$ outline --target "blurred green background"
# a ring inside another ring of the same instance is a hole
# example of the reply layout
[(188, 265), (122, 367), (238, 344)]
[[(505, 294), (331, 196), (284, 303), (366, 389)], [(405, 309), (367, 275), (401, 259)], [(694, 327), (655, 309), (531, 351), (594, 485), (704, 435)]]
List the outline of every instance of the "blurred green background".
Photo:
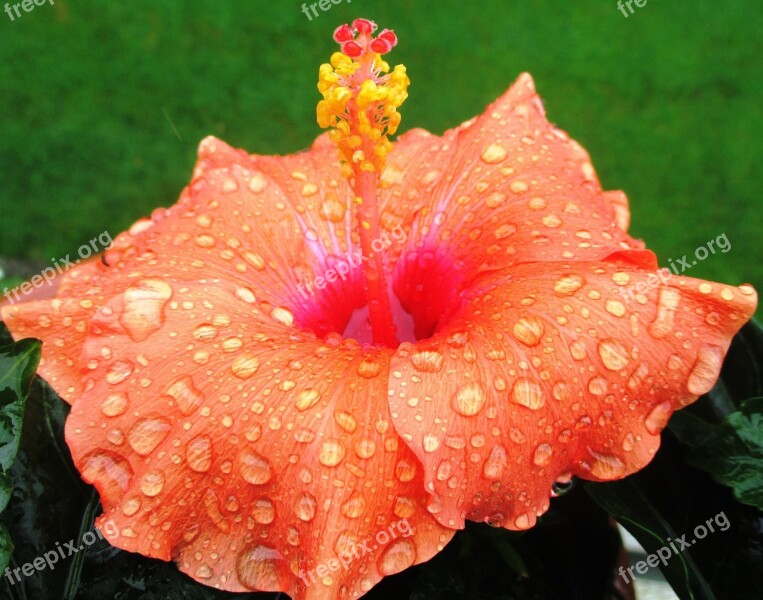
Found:
[(632, 203), (632, 234), (645, 239), (664, 265), (725, 233), (733, 248), (711, 256), (686, 274), (738, 284), (746, 281), (763, 290), (761, 167), (763, 163), (763, 4), (758, 0), (650, 0), (626, 19), (613, 0), (542, 1), (522, 0), (344, 1), (309, 21), (296, 0), (136, 0), (121, 2), (54, 0), (12, 21), (0, 12), (0, 224), (0, 256), (44, 262), (66, 255), (106, 229), (114, 235), (156, 207), (173, 204), (190, 177), (198, 141), (208, 133), (256, 153), (288, 153), (306, 147), (319, 132), (315, 119), (317, 67), (336, 48), (330, 37), (335, 26), (362, 15), (396, 30), (401, 41), (392, 58), (406, 64), (413, 83), (403, 111), (403, 129), (418, 125), (439, 133), (484, 110), (523, 70), (533, 73), (551, 119), (588, 148), (605, 188), (626, 190)]

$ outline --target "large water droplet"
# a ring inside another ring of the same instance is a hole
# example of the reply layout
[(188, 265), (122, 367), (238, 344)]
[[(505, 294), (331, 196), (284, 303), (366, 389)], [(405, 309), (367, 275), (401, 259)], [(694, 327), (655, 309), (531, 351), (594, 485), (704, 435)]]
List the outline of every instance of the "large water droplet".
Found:
[(612, 339), (604, 339), (598, 345), (598, 352), (605, 367), (610, 370), (614, 371), (618, 371), (622, 369), (628, 364), (629, 360), (628, 352), (624, 345), (617, 341)]
[(552, 484), (552, 488), (551, 497), (557, 497), (562, 496), (572, 490), (575, 484), (575, 480), (572, 478), (567, 479), (560, 479), (556, 481)]
[(488, 164), (496, 164), (506, 159), (507, 155), (506, 149), (501, 144), (493, 143), (485, 147), (481, 155), (481, 159)]
[(245, 481), (252, 484), (257, 485), (265, 484), (271, 480), (273, 476), (273, 470), (268, 460), (250, 448), (246, 448), (239, 453), (239, 465), (241, 474)]
[(368, 438), (361, 438), (355, 445), (355, 453), (358, 457), (362, 459), (366, 459), (370, 458), (374, 455), (376, 447), (375, 443), (372, 439)]
[(303, 492), (297, 500), (294, 506), (296, 516), (301, 520), (307, 522), (311, 521), (315, 516), (317, 505), (317, 501), (314, 496), (307, 492)]
[(454, 411), (463, 416), (473, 416), (479, 413), (484, 405), (486, 398), (486, 394), (482, 385), (475, 382), (471, 382), (461, 387), (451, 398), (451, 406)]
[(277, 550), (263, 545), (257, 545), (241, 553), (237, 561), (237, 572), (238, 578), (242, 585), (253, 591), (281, 591), (285, 589), (290, 589), (289, 582), (289, 568), (281, 553)]
[(507, 462), (507, 454), (505, 448), (500, 445), (494, 445), (483, 467), (483, 475), (488, 479), (500, 479), (503, 475)]
[(403, 496), (396, 496), (393, 507), (393, 513), (400, 518), (409, 518), (414, 514), (416, 505), (413, 499)]
[(564, 297), (572, 295), (580, 289), (584, 285), (585, 280), (582, 276), (574, 274), (568, 274), (557, 280), (554, 286), (554, 291), (556, 295)]
[(649, 326), (648, 330), (651, 336), (655, 338), (660, 339), (666, 336), (673, 330), (674, 322), (675, 312), (680, 302), (680, 292), (676, 289), (663, 287), (659, 289), (657, 312), (654, 320)]
[(362, 515), (366, 506), (366, 502), (363, 496), (359, 492), (354, 492), (350, 497), (350, 498), (343, 503), (340, 508), (341, 513), (346, 517), (352, 519), (357, 518)]
[(544, 331), (544, 326), (542, 321), (535, 316), (520, 318), (515, 324), (513, 330), (514, 337), (519, 341), (528, 346), (535, 346), (539, 344)]
[(380, 573), (384, 576), (392, 575), (400, 572), (411, 566), (416, 561), (416, 548), (414, 542), (410, 539), (400, 539), (391, 543), (385, 550), (379, 558), (377, 562), (377, 566)]
[(106, 374), (106, 379), (108, 383), (115, 385), (124, 381), (129, 378), (133, 371), (133, 365), (130, 361), (124, 360), (115, 361), (110, 367)]
[(701, 395), (710, 391), (714, 385), (719, 375), (723, 359), (723, 352), (720, 347), (712, 345), (704, 345), (699, 349), (697, 359), (688, 378), (687, 388), (690, 393), (696, 395)]
[(369, 379), (376, 377), (380, 373), (382, 369), (382, 365), (379, 361), (375, 361), (371, 359), (363, 359), (359, 364), (357, 370), (358, 375), (364, 378)]
[(407, 482), (412, 480), (415, 476), (416, 472), (416, 468), (414, 464), (410, 462), (405, 459), (401, 459), (397, 464), (395, 468), (395, 474), (398, 479), (402, 482)]
[(210, 469), (212, 461), (212, 445), (211, 440), (208, 436), (200, 435), (191, 440), (186, 449), (186, 459), (190, 468), (194, 471), (202, 473), (206, 472)]
[(443, 357), (441, 353), (436, 351), (423, 351), (412, 354), (411, 360), (415, 369), (422, 372), (437, 372), (442, 369), (443, 361)]
[(142, 478), (140, 484), (140, 488), (144, 495), (150, 497), (154, 497), (161, 493), (164, 487), (165, 481), (165, 477), (164, 472), (158, 469), (154, 469), (145, 473)]
[(133, 475), (133, 471), (128, 461), (122, 456), (113, 452), (102, 450), (96, 450), (83, 457), (80, 470), (83, 479), (88, 483), (96, 484), (104, 501), (110, 504), (116, 504), (121, 500), (128, 488)]
[(255, 501), (252, 511), (252, 515), (255, 521), (258, 523), (266, 525), (272, 523), (275, 518), (275, 508), (272, 502), (264, 497)]
[(538, 466), (544, 466), (548, 465), (551, 461), (553, 454), (553, 447), (549, 444), (544, 443), (538, 445), (533, 455), (533, 463)]
[(259, 370), (259, 361), (257, 357), (248, 354), (244, 354), (236, 358), (231, 365), (231, 371), (233, 375), (240, 379), (247, 379)]
[(527, 407), (533, 410), (537, 410), (543, 406), (545, 402), (545, 397), (539, 384), (533, 380), (528, 378), (518, 378), (514, 385), (511, 396), (511, 400), (516, 403)]
[(129, 286), (124, 293), (124, 308), (119, 320), (130, 338), (136, 342), (142, 341), (161, 328), (164, 322), (164, 308), (172, 294), (172, 288), (164, 281), (157, 279), (143, 279)]
[(127, 436), (128, 442), (135, 452), (142, 456), (146, 456), (152, 452), (167, 436), (171, 427), (169, 421), (161, 417), (148, 417), (140, 419), (133, 424), (129, 431)]
[(172, 397), (176, 402), (178, 407), (183, 415), (188, 415), (196, 410), (203, 403), (204, 398), (200, 390), (196, 388), (191, 377), (186, 375), (180, 378), (170, 385), (166, 392), (166, 394)]
[(114, 417), (125, 413), (128, 406), (128, 396), (123, 392), (115, 392), (107, 395), (102, 404), (102, 410), (103, 414), (109, 417)]
[(338, 465), (344, 457), (345, 453), (345, 448), (339, 440), (335, 439), (330, 439), (324, 441), (321, 445), (318, 457), (320, 463), (327, 467), (333, 467)]
[(314, 406), (319, 400), (321, 396), (320, 392), (315, 389), (306, 389), (298, 392), (295, 402), (295, 407), (300, 411), (304, 411)]
[(357, 425), (355, 418), (350, 414), (346, 412), (342, 411), (335, 411), (334, 418), (338, 425), (345, 431), (349, 433), (353, 433), (356, 429)]
[(589, 449), (589, 452), (594, 459), (591, 469), (591, 474), (602, 480), (608, 480), (619, 479), (625, 472), (625, 466), (620, 459), (614, 456), (595, 452)]

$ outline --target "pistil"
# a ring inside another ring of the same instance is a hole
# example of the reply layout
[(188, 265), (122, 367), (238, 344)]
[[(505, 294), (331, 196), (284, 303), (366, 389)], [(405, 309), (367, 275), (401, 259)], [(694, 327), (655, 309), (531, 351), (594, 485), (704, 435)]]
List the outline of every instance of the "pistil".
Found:
[(397, 110), (407, 97), (408, 78), (403, 65), (397, 65), (391, 73), (388, 64), (380, 57), (392, 49), (398, 41), (393, 31), (384, 30), (375, 37), (376, 24), (366, 19), (356, 19), (351, 26), (344, 25), (335, 30), (334, 37), (343, 50), (332, 55), (330, 64), (325, 64), (320, 67), (318, 88), (324, 97), (317, 106), (318, 123), (323, 127), (331, 127), (330, 137), (338, 146), (344, 174), (355, 192), (355, 213), (362, 253), (368, 258), (363, 265), (370, 322), (374, 343), (394, 347), (398, 344), (385, 271), (383, 253), (373, 251), (372, 242), (382, 236), (378, 204), (380, 175), (384, 167), (386, 156), (392, 146), (387, 136), (394, 134), (400, 122), (400, 115)]

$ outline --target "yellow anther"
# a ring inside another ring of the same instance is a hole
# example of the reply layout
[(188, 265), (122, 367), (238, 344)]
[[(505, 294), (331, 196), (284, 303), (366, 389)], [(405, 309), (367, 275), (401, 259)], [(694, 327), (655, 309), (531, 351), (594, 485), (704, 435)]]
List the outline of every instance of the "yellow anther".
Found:
[(407, 87), (410, 83), (404, 65), (397, 65), (390, 73), (390, 65), (378, 54), (367, 50), (355, 59), (340, 52), (333, 53), (329, 62), (320, 66), (318, 88), (323, 96), (316, 109), (318, 124), (323, 128), (333, 128), (328, 137), (338, 146), (345, 176), (353, 177), (357, 170), (369, 172), (381, 171), (392, 145), (387, 138), (399, 128), (401, 116), (397, 110), (407, 98)]

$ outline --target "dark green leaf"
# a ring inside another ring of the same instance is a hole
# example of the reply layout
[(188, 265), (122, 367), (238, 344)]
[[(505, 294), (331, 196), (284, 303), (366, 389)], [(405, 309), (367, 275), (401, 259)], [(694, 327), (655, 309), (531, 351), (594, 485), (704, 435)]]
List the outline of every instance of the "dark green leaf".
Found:
[(688, 456), (688, 463), (710, 473), (717, 482), (730, 487), (739, 501), (763, 510), (763, 398), (755, 398), (743, 402), (739, 410), (730, 414), (722, 424), (713, 428), (712, 433), (706, 436)]
[[(680, 537), (643, 492), (638, 483), (631, 478), (604, 484), (586, 483), (585, 487), (590, 496), (635, 537), (648, 553), (653, 553), (661, 548), (669, 546), (669, 540)], [(659, 566), (665, 577), (679, 596), (696, 600), (713, 600), (715, 596), (704, 577), (688, 553), (681, 553), (671, 557), (667, 564)]]
[[(7, 473), (16, 458), (21, 440), (26, 398), (40, 358), (40, 341), (33, 339), (27, 339), (0, 348), (0, 512), (4, 511), (9, 501), (12, 488), (11, 479)], [(0, 530), (0, 571), (4, 571), (10, 562), (13, 549), (10, 534), (3, 526)]]
[(31, 339), (25, 339), (8, 346), (0, 347), (0, 469), (5, 472), (9, 470), (16, 456), (20, 442), (26, 396), (28, 392), (39, 362), (41, 344), (39, 340)]

